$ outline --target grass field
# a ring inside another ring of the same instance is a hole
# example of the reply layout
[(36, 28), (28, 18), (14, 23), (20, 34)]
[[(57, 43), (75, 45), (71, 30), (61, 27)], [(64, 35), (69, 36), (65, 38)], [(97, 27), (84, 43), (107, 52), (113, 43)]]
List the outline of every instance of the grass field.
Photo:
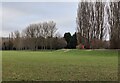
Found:
[(117, 81), (118, 79), (117, 75), (118, 71), (118, 56), (117, 51), (109, 50), (68, 50), (68, 49), (66, 50), (47, 51), (3, 51), (2, 54), (2, 77), (3, 81), (7, 81), (9, 80), (11, 81), (16, 80), (20, 80), (24, 81), (29, 80), (52, 81), (61, 81), (59, 80), (68, 81), (66, 80), (79, 81)]

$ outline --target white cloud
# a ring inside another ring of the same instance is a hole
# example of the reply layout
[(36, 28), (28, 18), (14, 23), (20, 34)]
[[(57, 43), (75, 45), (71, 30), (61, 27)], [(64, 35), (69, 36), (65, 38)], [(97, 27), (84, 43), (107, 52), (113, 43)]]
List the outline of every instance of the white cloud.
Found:
[(96, 2), (94, 1), (101, 2), (101, 1), (106, 2), (110, 1), (113, 2), (118, 2), (120, 0), (19, 0), (21, 1), (17, 0), (0, 0), (3, 2)]
[(2, 3), (0, 3), (0, 19), (2, 19)]
[(80, 0), (23, 0), (17, 1), (19, 0), (2, 0), (2, 2), (78, 2)]
[(1, 34), (2, 30), (2, 3), (0, 3), (0, 36), (2, 36), (2, 32)]
[(56, 22), (56, 26), (57, 26), (59, 32), (63, 35), (63, 34), (65, 31), (69, 31), (69, 32), (73, 33), (75, 32), (76, 22), (76, 14), (77, 10), (76, 12), (77, 3), (68, 3), (70, 4), (66, 3), (4, 3), (3, 6), (3, 34), (4, 32), (3, 36), (9, 35), (9, 33), (14, 31), (17, 30), (21, 31), (25, 29), (25, 27), (29, 25), (29, 24), (42, 22), (47, 21), (48, 21), (52, 20)]
[(16, 9), (12, 8), (10, 8), (2, 6), (2, 16), (1, 14), (2, 18), (1, 26), (2, 28), (0, 33), (1, 35), (0, 36), (8, 37), (6, 36), (8, 36), (10, 32), (15, 31), (17, 28), (18, 30), (20, 26), (20, 24), (18, 28), (15, 27), (17, 27), (19, 23), (15, 23), (15, 21), (19, 18), (23, 17), (24, 15), (28, 15), (26, 13)]
[(3, 21), (6, 20), (4, 21), (8, 21), (12, 19), (12, 20), (22, 16), (26, 14), (25, 13), (21, 11), (11, 8), (4, 7), (2, 8), (3, 14)]

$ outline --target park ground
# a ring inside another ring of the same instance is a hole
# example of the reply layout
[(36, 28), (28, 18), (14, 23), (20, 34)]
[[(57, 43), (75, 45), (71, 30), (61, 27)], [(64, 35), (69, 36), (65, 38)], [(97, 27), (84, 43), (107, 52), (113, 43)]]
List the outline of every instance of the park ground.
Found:
[(2, 80), (5, 81), (47, 81), (89, 81), (117, 81), (118, 79), (118, 52), (114, 50), (86, 50), (70, 49), (72, 50), (66, 49), (61, 49), (63, 50), (47, 51), (2, 51)]

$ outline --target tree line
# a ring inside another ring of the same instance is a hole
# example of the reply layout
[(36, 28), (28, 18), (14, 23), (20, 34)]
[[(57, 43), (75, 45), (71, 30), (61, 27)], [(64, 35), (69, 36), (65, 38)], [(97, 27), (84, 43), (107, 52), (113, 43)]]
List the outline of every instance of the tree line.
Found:
[(45, 49), (59, 49), (64, 48), (67, 44), (64, 38), (60, 37), (60, 35), (56, 33), (57, 29), (56, 27), (56, 23), (53, 21), (48, 21), (50, 22), (46, 22), (35, 24), (31, 24), (24, 29), (21, 33), (18, 31), (12, 32), (9, 38), (9, 39), (10, 40), (3, 44), (4, 49), (3, 47), (3, 49), (23, 50), (30, 50), (28, 49), (32, 50)]
[[(120, 42), (119, 44), (120, 38), (120, 1), (118, 2), (80, 2), (78, 5), (77, 16), (76, 20), (77, 26), (76, 31), (72, 36), (70, 32), (66, 32), (64, 35), (64, 37), (61, 37), (57, 32), (56, 23), (53, 21), (31, 24), (24, 29), (21, 33), (18, 31), (12, 32), (9, 36), (9, 41), (3, 42), (2, 49), (24, 50), (28, 50), (49, 49), (58, 49), (67, 48), (71, 49), (80, 48), (86, 48), (90, 49), (107, 48), (116, 49), (120, 48)], [(107, 37), (109, 40), (106, 41)]]
[(108, 21), (110, 25), (109, 33), (110, 37), (110, 42), (111, 48), (115, 48), (115, 49), (119, 48), (120, 50), (120, 1), (118, 2), (112, 2), (109, 4), (110, 8), (109, 7), (107, 14), (108, 12)]
[[(77, 17), (77, 31), (78, 35), (77, 33), (78, 44), (80, 45), (84, 45), (88, 48), (99, 48), (104, 46), (104, 42), (103, 41), (108, 37), (109, 37), (110, 47), (111, 48), (120, 48), (120, 42), (119, 44), (120, 38), (120, 1), (118, 2), (81, 2), (78, 4)], [(86, 40), (82, 40), (82, 37), (86, 38), (84, 39)]]

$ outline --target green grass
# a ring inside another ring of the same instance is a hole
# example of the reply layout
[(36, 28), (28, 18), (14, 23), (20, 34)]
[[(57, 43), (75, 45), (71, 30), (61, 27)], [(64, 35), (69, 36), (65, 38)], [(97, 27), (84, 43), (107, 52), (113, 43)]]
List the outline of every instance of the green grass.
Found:
[(2, 54), (2, 80), (5, 81), (11, 80), (9, 81), (18, 80), (25, 80), (23, 81), (30, 80), (51, 81), (59, 81), (61, 80), (68, 81), (66, 80), (79, 81), (117, 81), (118, 79), (117, 75), (118, 71), (118, 56), (117, 51), (109, 50), (91, 50), (93, 51), (85, 50), (59, 50), (55, 51), (3, 51)]

